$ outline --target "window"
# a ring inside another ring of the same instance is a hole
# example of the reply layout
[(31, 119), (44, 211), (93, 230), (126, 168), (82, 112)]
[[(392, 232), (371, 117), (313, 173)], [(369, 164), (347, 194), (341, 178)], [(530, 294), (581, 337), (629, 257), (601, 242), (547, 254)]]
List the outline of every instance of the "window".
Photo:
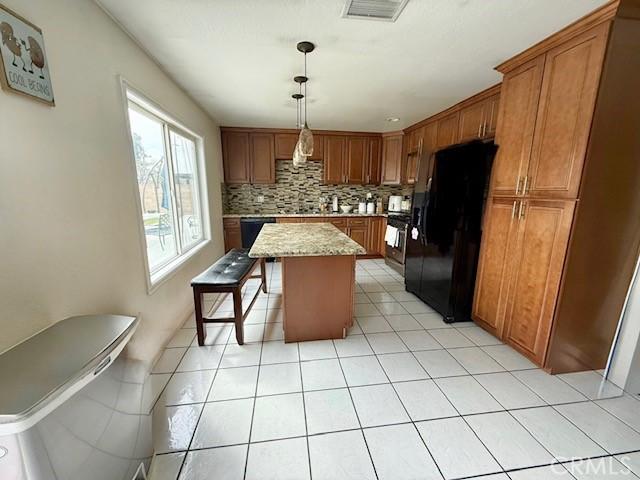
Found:
[(150, 281), (152, 285), (175, 269), (205, 241), (205, 233), (203, 216), (199, 150), (201, 140), (134, 92), (127, 90), (128, 113), (140, 203)]

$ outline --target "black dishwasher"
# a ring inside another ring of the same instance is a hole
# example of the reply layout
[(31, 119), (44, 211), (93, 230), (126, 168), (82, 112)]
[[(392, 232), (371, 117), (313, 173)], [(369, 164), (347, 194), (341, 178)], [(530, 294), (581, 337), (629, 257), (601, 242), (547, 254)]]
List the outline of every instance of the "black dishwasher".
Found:
[[(251, 218), (240, 218), (241, 229), (242, 247), (250, 249), (254, 243), (262, 227), (265, 223), (274, 223), (277, 221), (272, 217), (263, 217)], [(270, 261), (274, 259), (266, 259)]]

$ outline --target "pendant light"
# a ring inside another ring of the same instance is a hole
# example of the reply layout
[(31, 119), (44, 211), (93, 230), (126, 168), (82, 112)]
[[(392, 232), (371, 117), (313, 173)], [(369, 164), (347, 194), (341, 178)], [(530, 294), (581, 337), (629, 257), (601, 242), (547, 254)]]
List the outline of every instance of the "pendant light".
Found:
[(300, 143), (298, 142), (295, 147), (292, 160), (293, 160), (293, 166), (296, 167), (300, 166), (302, 164), (306, 163), (306, 161), (307, 157), (303, 155), (300, 149)]
[[(297, 167), (301, 164), (306, 162), (306, 158), (301, 153), (299, 147), (299, 142), (297, 142), (294, 150), (292, 158), (294, 167)], [(297, 116), (296, 123), (296, 128), (301, 128), (301, 110), (300, 99), (305, 96), (300, 93), (291, 95), (296, 101)], [(301, 92), (301, 86), (300, 89)]]
[[(305, 76), (295, 76), (294, 80), (299, 86), (299, 93), (295, 97), (298, 101), (298, 107), (297, 112), (298, 118), (296, 128), (303, 128), (302, 117), (302, 105), (301, 100), (306, 97), (302, 93), (302, 84), (306, 84), (309, 79)], [(299, 137), (294, 150), (294, 154), (293, 158), (295, 167), (307, 162), (307, 155), (304, 155), (301, 145), (300, 137)]]
[(315, 48), (314, 44), (307, 41), (297, 43), (297, 50), (304, 54), (304, 83), (304, 109), (304, 124), (300, 132), (298, 141), (298, 145), (302, 155), (306, 157), (313, 155), (313, 135), (307, 124), (307, 80), (308, 80), (306, 68), (306, 59), (307, 53), (311, 53)]

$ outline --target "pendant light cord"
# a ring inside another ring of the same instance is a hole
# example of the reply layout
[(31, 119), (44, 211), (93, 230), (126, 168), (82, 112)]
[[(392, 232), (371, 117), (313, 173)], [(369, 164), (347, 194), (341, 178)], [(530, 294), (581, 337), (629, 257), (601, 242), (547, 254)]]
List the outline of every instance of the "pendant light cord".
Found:
[(307, 124), (307, 82), (308, 84), (307, 70), (306, 51), (304, 54), (304, 76), (307, 77), (307, 81), (305, 81), (304, 86), (305, 93), (304, 96), (304, 121), (305, 127)]
[(297, 112), (296, 128), (299, 128), (300, 118), (300, 98), (297, 98), (296, 100), (297, 104), (296, 105)]
[[(297, 116), (298, 114), (297, 121), (297, 128), (301, 128), (302, 114), (302, 104), (300, 100), (301, 96), (297, 101), (298, 101), (297, 108)], [(302, 95), (302, 86), (303, 85), (299, 84), (299, 94)]]

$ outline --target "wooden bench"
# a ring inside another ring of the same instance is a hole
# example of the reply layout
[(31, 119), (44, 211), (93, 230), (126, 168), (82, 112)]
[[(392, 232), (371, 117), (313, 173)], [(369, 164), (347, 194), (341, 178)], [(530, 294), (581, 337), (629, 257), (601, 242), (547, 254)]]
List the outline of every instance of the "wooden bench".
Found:
[[(243, 323), (261, 290), (267, 294), (265, 267), (265, 258), (257, 259), (248, 257), (248, 249), (233, 249), (206, 270), (191, 281), (191, 285), (193, 289), (198, 345), (203, 346), (205, 341), (206, 333), (204, 323), (227, 323), (234, 322), (235, 326), (237, 343), (241, 346), (244, 342), (243, 333)], [(202, 307), (202, 296), (206, 293), (231, 293), (233, 297), (234, 316), (229, 318), (208, 318), (203, 316)], [(255, 278), (261, 278), (260, 286), (254, 295), (246, 311), (243, 314), (242, 299), (242, 289), (246, 281)], [(251, 275), (254, 269), (259, 260), (261, 271), (259, 275)]]

